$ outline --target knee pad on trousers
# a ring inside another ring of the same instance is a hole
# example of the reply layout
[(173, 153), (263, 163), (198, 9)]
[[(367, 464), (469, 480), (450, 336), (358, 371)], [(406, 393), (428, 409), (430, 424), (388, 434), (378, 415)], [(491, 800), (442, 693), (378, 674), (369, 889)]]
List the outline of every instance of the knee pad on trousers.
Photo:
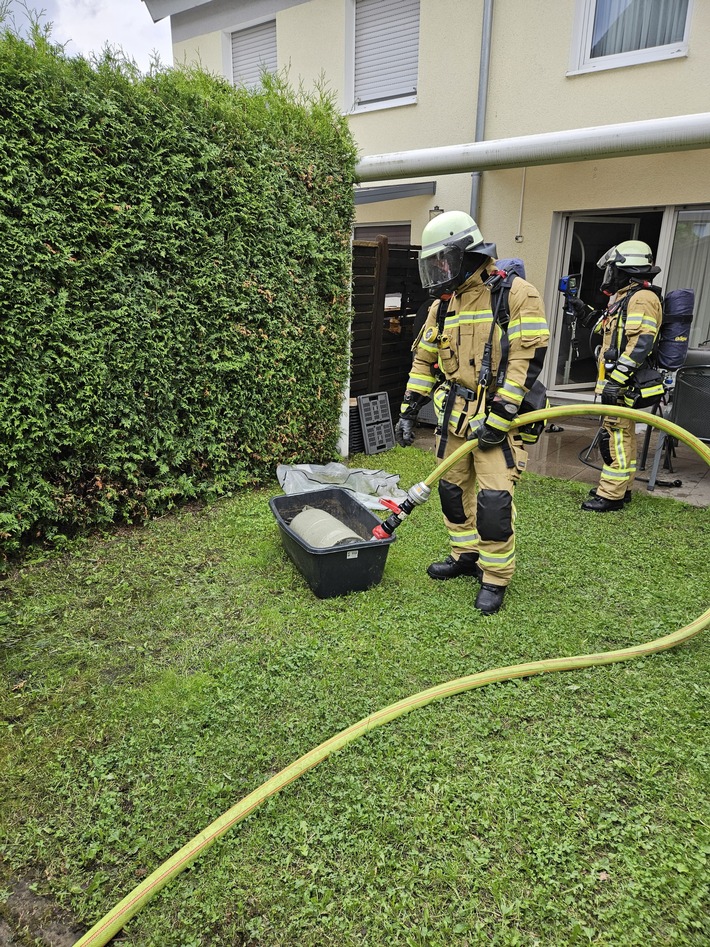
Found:
[(512, 514), (512, 496), (508, 491), (498, 490), (482, 490), (478, 492), (477, 503), (477, 527), (481, 540), (499, 542), (503, 542), (509, 539), (513, 533)]
[(442, 479), (439, 482), (439, 493), (443, 514), (450, 522), (458, 524), (465, 523), (467, 518), (465, 512), (463, 502), (463, 492), (460, 486)]
[(610, 434), (607, 430), (603, 430), (600, 435), (599, 440), (599, 449), (602, 459), (608, 466), (612, 465), (613, 461), (610, 448), (610, 440), (611, 438)]

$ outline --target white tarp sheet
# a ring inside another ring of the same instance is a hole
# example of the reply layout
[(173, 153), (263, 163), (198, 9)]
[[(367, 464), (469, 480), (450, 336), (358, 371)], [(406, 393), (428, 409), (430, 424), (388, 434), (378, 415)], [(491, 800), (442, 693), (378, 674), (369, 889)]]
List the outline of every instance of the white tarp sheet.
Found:
[(332, 462), (325, 465), (278, 465), (276, 473), (279, 482), (285, 494), (293, 494), (321, 489), (325, 486), (336, 486), (348, 490), (367, 508), (380, 511), (387, 508), (380, 502), (379, 497), (400, 502), (407, 497), (407, 493), (398, 487), (399, 475), (395, 475), (382, 470), (373, 470), (361, 468), (349, 468), (342, 463)]

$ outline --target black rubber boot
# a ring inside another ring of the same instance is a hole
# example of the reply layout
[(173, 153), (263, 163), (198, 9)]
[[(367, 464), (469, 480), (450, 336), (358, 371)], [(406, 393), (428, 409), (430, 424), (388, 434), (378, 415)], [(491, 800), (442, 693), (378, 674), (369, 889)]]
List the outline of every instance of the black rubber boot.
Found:
[(429, 565), (427, 569), (427, 574), (432, 578), (441, 580), (445, 580), (457, 577), (463, 575), (475, 576), (480, 580), (482, 575), (481, 570), (477, 563), (478, 557), (478, 553), (464, 553), (456, 560), (451, 554), (442, 562), (435, 562)]
[(624, 505), (625, 500), (612, 500), (596, 495), (584, 501), (581, 505), (581, 509), (586, 511), (601, 512), (599, 513), (622, 509)]
[[(624, 494), (623, 501), (626, 504), (630, 503), (632, 499), (632, 491), (629, 489), (627, 489)], [(597, 497), (597, 488), (592, 488), (589, 492), (589, 497)]]
[(502, 605), (506, 587), (483, 583), (478, 593), (475, 603), (475, 608), (480, 611), (483, 615), (492, 615), (499, 611)]

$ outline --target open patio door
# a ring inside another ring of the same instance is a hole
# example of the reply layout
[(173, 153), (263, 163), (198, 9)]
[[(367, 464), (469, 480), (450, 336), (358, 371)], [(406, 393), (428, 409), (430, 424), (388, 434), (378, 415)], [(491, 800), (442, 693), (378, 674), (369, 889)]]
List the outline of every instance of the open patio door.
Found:
[[(571, 216), (567, 218), (566, 238), (563, 253), (563, 271), (559, 275), (576, 274), (579, 285), (579, 297), (590, 306), (602, 309), (606, 307), (609, 299), (600, 292), (601, 271), (597, 269), (596, 263), (609, 248), (623, 241), (638, 238), (641, 218), (636, 216)], [(570, 324), (563, 314), (563, 298), (560, 294), (556, 311), (550, 314), (551, 348), (548, 358), (554, 361), (553, 387), (557, 390), (578, 391), (592, 390), (597, 373), (594, 351), (600, 337), (592, 337), (590, 329), (582, 327), (579, 323)]]

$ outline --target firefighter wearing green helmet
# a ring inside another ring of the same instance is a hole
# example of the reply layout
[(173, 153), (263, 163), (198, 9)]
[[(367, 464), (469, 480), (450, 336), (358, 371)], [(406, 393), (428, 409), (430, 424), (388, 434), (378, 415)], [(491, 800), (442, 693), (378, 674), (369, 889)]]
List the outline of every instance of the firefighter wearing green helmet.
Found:
[[(603, 404), (649, 407), (663, 395), (662, 380), (647, 366), (661, 325), (662, 309), (658, 289), (651, 285), (661, 269), (653, 265), (653, 254), (648, 244), (638, 240), (628, 240), (613, 247), (598, 260), (597, 267), (603, 271), (601, 290), (612, 299), (597, 324), (597, 329), (603, 336), (598, 359), (598, 379), (595, 391)], [(599, 485), (581, 505), (584, 511), (603, 512), (623, 509), (624, 503), (629, 502), (636, 471), (637, 446), (634, 421), (618, 417), (605, 417), (600, 446), (603, 462)]]
[(474, 606), (486, 616), (498, 611), (515, 568), (514, 487), (526, 465), (527, 457), (520, 434), (509, 430), (523, 399), (540, 374), (549, 337), (542, 301), (536, 288), (521, 277), (506, 278), (506, 297), (495, 290), (503, 277), (495, 268), (496, 246), (486, 242), (475, 220), (465, 212), (453, 211), (436, 216), (423, 230), (419, 266), (422, 284), (435, 299), (413, 347), (413, 361), (395, 433), (400, 446), (413, 443), (413, 427), (420, 407), (433, 395), (438, 417), (437, 456), (445, 459), (472, 437), (478, 438), (478, 448), (468, 453), (439, 480), (439, 493), (450, 542), (450, 554), (441, 562), (432, 563), (426, 571), (434, 579), (450, 579), (463, 575), (476, 576), (481, 583)]

